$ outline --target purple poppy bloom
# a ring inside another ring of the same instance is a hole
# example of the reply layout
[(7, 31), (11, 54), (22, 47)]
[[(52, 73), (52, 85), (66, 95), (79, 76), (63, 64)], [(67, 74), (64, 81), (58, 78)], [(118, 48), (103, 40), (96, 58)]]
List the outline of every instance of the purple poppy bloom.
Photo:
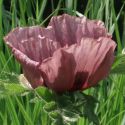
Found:
[(15, 57), (21, 64), (23, 69), (23, 73), (33, 88), (40, 86), (45, 86), (57, 92), (72, 91), (79, 90), (83, 90), (96, 85), (99, 81), (103, 79), (107, 76), (109, 72), (114, 59), (114, 50), (116, 46), (115, 42), (111, 38), (111, 34), (110, 36), (104, 26), (103, 22), (95, 20), (90, 20), (85, 17), (77, 17), (64, 14), (60, 16), (55, 16), (51, 18), (49, 25), (45, 28), (38, 26), (27, 27), (21, 28), (17, 28), (10, 32), (4, 39), (11, 49)]

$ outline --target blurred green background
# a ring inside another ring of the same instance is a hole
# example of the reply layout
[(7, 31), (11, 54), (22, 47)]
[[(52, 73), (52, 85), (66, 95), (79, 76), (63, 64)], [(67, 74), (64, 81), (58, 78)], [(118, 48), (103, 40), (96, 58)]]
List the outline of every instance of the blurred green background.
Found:
[[(122, 50), (125, 45), (125, 6), (124, 8), (125, 0), (0, 0), (0, 71), (1, 71), (0, 75), (7, 74), (11, 74), (12, 72), (15, 74), (19, 74), (22, 72), (19, 63), (15, 60), (7, 46), (3, 43), (3, 38), (9, 31), (18, 26), (30, 26), (34, 25), (47, 26), (49, 21), (52, 16), (67, 13), (71, 15), (81, 16), (84, 15), (91, 19), (98, 19), (103, 20), (108, 31), (113, 35), (113, 39), (117, 42), (117, 48), (115, 54), (117, 55), (121, 54)], [(89, 89), (85, 91), (86, 93), (94, 96), (101, 102), (96, 105), (95, 113), (98, 115), (101, 125), (125, 125), (125, 74), (111, 74), (108, 78), (100, 82), (100, 84), (98, 87)], [(16, 95), (12, 96), (8, 95), (4, 99), (2, 93), (3, 89), (1, 84), (5, 81), (0, 80), (0, 125), (51, 125), (51, 120), (43, 110), (42, 107), (43, 104), (41, 102), (31, 103), (31, 99), (36, 95), (33, 93), (29, 94), (25, 94), (22, 96)], [(71, 124), (74, 125), (94, 125), (91, 123), (86, 119), (82, 118), (76, 123)], [(12, 82), (14, 80), (12, 77)]]

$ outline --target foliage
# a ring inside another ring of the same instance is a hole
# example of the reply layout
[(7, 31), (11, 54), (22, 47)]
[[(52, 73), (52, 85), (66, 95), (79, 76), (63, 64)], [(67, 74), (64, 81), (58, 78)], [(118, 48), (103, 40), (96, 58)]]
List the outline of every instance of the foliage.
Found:
[[(60, 125), (56, 119), (61, 119), (63, 124), (65, 120), (69, 122), (71, 121), (71, 125), (85, 125), (94, 124), (88, 121), (93, 121), (97, 123), (98, 121), (95, 115), (95, 113), (98, 117), (101, 125), (125, 125), (125, 83), (124, 85), (125, 77), (124, 75), (125, 71), (125, 55), (120, 53), (125, 46), (125, 31), (124, 0), (119, 1), (115, 0), (90, 0), (86, 1), (68, 0), (53, 0), (49, 1), (45, 0), (0, 0), (0, 124), (3, 125), (51, 125), (52, 121), (53, 124)], [(9, 32), (12, 28), (19, 26), (42, 25), (47, 25), (48, 21), (51, 16), (60, 14), (62, 13), (68, 13), (79, 16), (85, 15), (91, 19), (98, 19), (103, 20), (108, 30), (113, 36), (117, 43), (116, 58), (111, 70), (111, 75), (106, 79), (102, 81), (101, 85), (84, 91), (84, 94), (81, 92), (71, 93), (73, 94), (66, 93), (63, 95), (58, 95), (44, 88), (38, 88), (34, 91), (35, 90), (28, 90), (20, 85), (18, 80), (18, 76), (21, 72), (20, 66), (15, 60), (11, 54), (10, 50), (6, 46), (3, 41), (3, 36)], [(95, 99), (89, 95), (95, 96), (100, 103), (96, 103)], [(62, 104), (58, 103), (61, 98)], [(93, 99), (95, 103), (91, 104)], [(86, 104), (89, 104), (86, 106), (90, 108), (85, 108)], [(81, 114), (83, 110), (85, 114)], [(66, 111), (71, 111), (70, 114)], [(83, 118), (83, 115), (88, 118)], [(55, 98), (57, 100), (50, 100)], [(67, 105), (68, 102), (71, 106)], [(57, 111), (57, 106), (59, 108)], [(65, 96), (65, 100), (63, 99)], [(80, 104), (83, 103), (84, 105)]]
[[(70, 125), (71, 122), (75, 122), (81, 117), (87, 117), (90, 122), (94, 122), (95, 124), (99, 125), (99, 121), (97, 116), (95, 115), (94, 111), (95, 105), (97, 102), (97, 101), (94, 97), (90, 96), (78, 91), (76, 92), (69, 92), (61, 94), (59, 94), (55, 93), (48, 89), (44, 87), (39, 87), (34, 90), (29, 90), (20, 85), (18, 80), (19, 76), (14, 74), (6, 74), (6, 73), (0, 76), (2, 81), (0, 85), (0, 97), (1, 99), (6, 97), (11, 96), (16, 94), (21, 95), (27, 91), (28, 93), (28, 94), (32, 92), (37, 94), (36, 95), (33, 99), (30, 100), (31, 103), (35, 103), (39, 101), (43, 103), (44, 103), (43, 108), (47, 113), (52, 120), (53, 121), (52, 123), (53, 125), (58, 123), (61, 125), (69, 124)], [(20, 106), (20, 103), (16, 97), (17, 101), (17, 104), (18, 102)]]
[[(97, 100), (91, 96), (78, 91), (76, 92), (68, 92), (60, 95), (53, 92), (53, 93), (49, 90), (43, 87), (39, 88), (37, 88), (36, 91), (45, 102), (44, 109), (52, 120), (53, 120), (53, 124), (59, 123), (61, 125), (69, 124), (70, 125), (71, 122), (75, 122), (81, 117), (86, 117), (88, 118), (90, 122), (94, 122), (95, 124), (99, 125), (99, 121), (97, 116), (95, 115), (94, 111), (95, 105), (97, 102)], [(47, 93), (47, 97), (46, 95)]]

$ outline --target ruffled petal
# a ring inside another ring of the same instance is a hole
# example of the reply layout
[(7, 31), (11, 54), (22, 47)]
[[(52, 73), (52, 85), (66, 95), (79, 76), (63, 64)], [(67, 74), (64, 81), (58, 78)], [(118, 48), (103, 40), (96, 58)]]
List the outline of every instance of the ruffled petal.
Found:
[(67, 51), (68, 52), (73, 54), (76, 62), (76, 67), (75, 72), (76, 76), (73, 89), (85, 89), (96, 84), (101, 80), (106, 77), (110, 70), (111, 65), (113, 62), (114, 54), (113, 56), (114, 50), (116, 45), (114, 41), (113, 42), (110, 38), (106, 38), (102, 37), (97, 40), (89, 38), (86, 38), (82, 39), (80, 44), (73, 45), (68, 48)]
[(40, 62), (46, 58), (50, 57), (54, 54), (52, 53), (59, 48), (60, 48), (60, 46), (59, 42), (53, 41), (55, 39), (53, 34), (51, 33), (53, 32), (51, 27), (46, 28), (42, 28), (37, 26), (32, 26), (34, 27), (17, 28), (8, 34), (4, 39), (8, 45), (12, 48), (15, 48), (23, 53), (32, 60), (39, 62)]
[(64, 15), (52, 17), (51, 22), (50, 20), (49, 26), (52, 26), (54, 31), (55, 31), (56, 42), (57, 41), (59, 41), (62, 46), (65, 46), (66, 44), (70, 45), (76, 43), (76, 42), (80, 42), (83, 37), (85, 37), (97, 39), (100, 37), (104, 37), (109, 35), (108, 34), (104, 26), (104, 23), (100, 21), (90, 20), (85, 17), (79, 17), (71, 16), (66, 14), (62, 14)]
[(68, 53), (64, 50), (62, 49), (57, 50), (54, 54), (53, 57), (50, 58), (46, 60), (41, 64), (40, 69), (43, 75), (43, 77), (45, 81), (44, 81), (47, 87), (48, 87), (56, 91), (57, 92), (62, 92), (70, 90), (73, 86), (75, 75), (75, 65), (76, 67), (75, 61), (73, 55)]
[(37, 86), (44, 85), (43, 79), (40, 71), (38, 67), (39, 67), (39, 62), (34, 61), (29, 58), (21, 52), (18, 50), (14, 48), (13, 47), (13, 51), (12, 51), (17, 60), (19, 61), (22, 66), (23, 70), (23, 72), (25, 76), (30, 83), (33, 88), (36, 88)]
[[(34, 88), (40, 85), (44, 85), (44, 81), (42, 77), (42, 75), (38, 67), (39, 65), (44, 59), (52, 56), (55, 50), (58, 50), (56, 49), (60, 48), (60, 44), (52, 40), (53, 39), (51, 35), (50, 34), (51, 34), (51, 26), (49, 30), (49, 28), (44, 29), (46, 28), (41, 29), (43, 28), (37, 26), (33, 27), (17, 28), (9, 33), (4, 39), (5, 41), (9, 46), (12, 50), (13, 53), (16, 58), (21, 64), (23, 69), (23, 73), (30, 83)], [(49, 35), (52, 39), (49, 39)], [(42, 35), (46, 35), (46, 37), (44, 36)]]
[(30, 83), (34, 88), (41, 85), (49, 87), (57, 92), (61, 92), (81, 89), (82, 90), (95, 85), (101, 80), (106, 77), (110, 70), (110, 68), (113, 62), (114, 57), (113, 55), (116, 44), (112, 39), (111, 41), (111, 36), (108, 34), (106, 29), (101, 21), (89, 20), (85, 17), (76, 17), (65, 14), (63, 15), (52, 18), (47, 28), (42, 28), (38, 26), (29, 27), (21, 28), (17, 28), (11, 32), (4, 38), (6, 42), (12, 50), (15, 57), (21, 63), (23, 70), (24, 74)]
[(88, 80), (89, 81), (85, 83), (87, 84), (83, 84), (82, 88), (85, 89), (86, 89), (97, 84), (101, 79), (103, 79), (108, 76), (108, 75), (110, 71), (109, 69), (110, 69), (112, 64), (114, 60), (114, 58), (113, 54), (114, 50), (113, 49), (115, 48), (110, 48), (102, 62), (94, 72), (93, 70), (93, 73), (89, 76)]

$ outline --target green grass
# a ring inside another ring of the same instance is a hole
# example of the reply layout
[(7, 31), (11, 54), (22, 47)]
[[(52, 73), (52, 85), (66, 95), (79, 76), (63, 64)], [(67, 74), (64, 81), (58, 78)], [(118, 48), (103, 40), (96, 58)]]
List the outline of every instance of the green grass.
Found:
[[(68, 13), (72, 15), (78, 15), (76, 16), (85, 15), (91, 19), (98, 19), (103, 20), (109, 32), (113, 34), (113, 38), (117, 41), (117, 48), (116, 55), (120, 54), (125, 45), (125, 29), (124, 2), (125, 1), (121, 2), (120, 9), (117, 8), (116, 4), (114, 5), (115, 0), (88, 0), (88, 2), (76, 0), (17, 0), (10, 0), (10, 5), (4, 0), (0, 0), (0, 72), (0, 76), (4, 72), (13, 72), (19, 74), (21, 70), (20, 66), (16, 60), (12, 56), (10, 51), (3, 41), (3, 37), (12, 29), (18, 26), (46, 25), (48, 22), (51, 16), (60, 14), (61, 13)], [(95, 111), (99, 118), (101, 125), (125, 125), (125, 75), (116, 74), (114, 75), (110, 75), (109, 78), (101, 82), (100, 86), (96, 88), (92, 88), (85, 91), (88, 94), (95, 96), (99, 101), (96, 107)], [(21, 96), (9, 96), (0, 100), (0, 125), (51, 125), (51, 121), (43, 110), (42, 107), (44, 103), (37, 101), (35, 103), (31, 103), (31, 98), (35, 97), (35, 93), (30, 93), (32, 94)], [(72, 125), (91, 125), (87, 119), (81, 118), (78, 122)], [(122, 29), (119, 28), (122, 27)], [(116, 10), (117, 9), (117, 13)]]

